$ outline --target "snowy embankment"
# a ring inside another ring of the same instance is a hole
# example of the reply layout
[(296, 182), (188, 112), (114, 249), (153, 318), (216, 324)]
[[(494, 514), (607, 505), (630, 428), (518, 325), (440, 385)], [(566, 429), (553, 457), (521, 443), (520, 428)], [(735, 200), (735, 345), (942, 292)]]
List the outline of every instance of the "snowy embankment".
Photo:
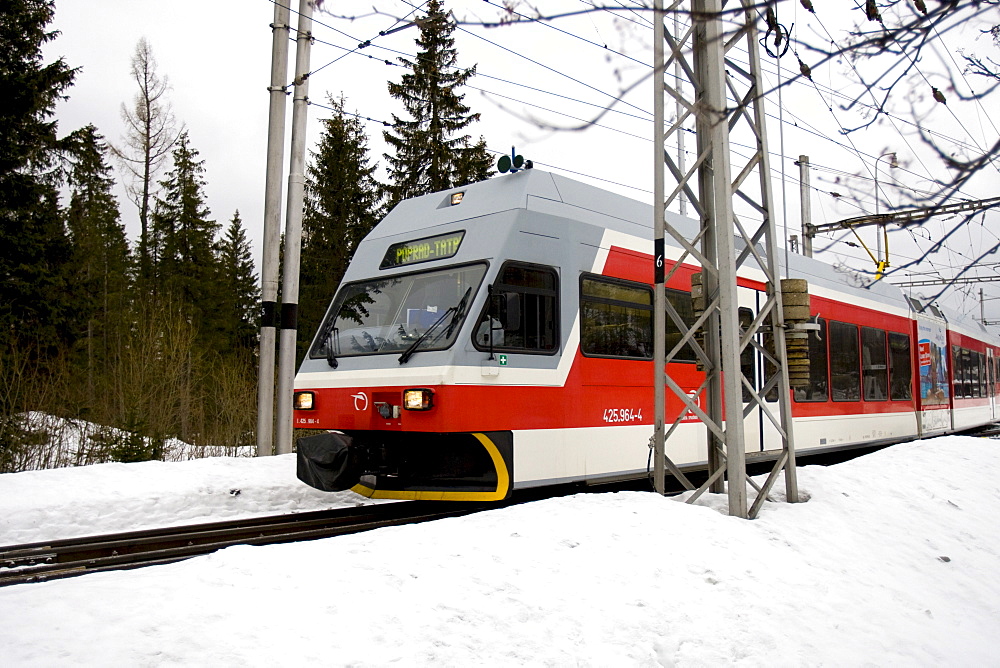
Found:
[(319, 491), (300, 483), (295, 476), (295, 455), (260, 458), (216, 457), (169, 463), (154, 461), (128, 464), (114, 463), (0, 475), (0, 546), (143, 529), (208, 522), (233, 518), (307, 511), (372, 503), (369, 499), (350, 492), (332, 494)]
[[(177, 665), (252, 666), (344, 665), (643, 666), (995, 665), (1000, 646), (1000, 530), (1000, 443), (982, 439), (950, 437), (897, 446), (835, 467), (800, 467), (800, 486), (810, 501), (796, 505), (768, 503), (756, 522), (726, 517), (724, 497), (710, 497), (698, 507), (644, 493), (578, 495), (425, 524), (297, 544), (235, 548), (172, 565), (0, 589), (0, 639), (5, 665)], [(265, 481), (275, 460), (243, 460), (270, 470), (253, 481), (221, 483), (210, 495), (167, 472), (201, 463), (127, 467), (144, 486), (193, 497), (193, 505), (223, 508), (262, 487), (285, 485), (290, 497), (299, 493), (288, 466), (284, 478)], [(86, 491), (90, 512), (98, 515), (123, 502), (99, 468), (66, 470), (65, 489)], [(15, 475), (0, 477), (0, 498), (34, 493), (53, 522), (75, 510), (72, 492), (60, 498)], [(97, 488), (103, 488), (109, 509), (100, 511)], [(47, 486), (57, 479), (36, 477), (37, 485)], [(242, 488), (238, 498), (229, 494), (229, 486)]]

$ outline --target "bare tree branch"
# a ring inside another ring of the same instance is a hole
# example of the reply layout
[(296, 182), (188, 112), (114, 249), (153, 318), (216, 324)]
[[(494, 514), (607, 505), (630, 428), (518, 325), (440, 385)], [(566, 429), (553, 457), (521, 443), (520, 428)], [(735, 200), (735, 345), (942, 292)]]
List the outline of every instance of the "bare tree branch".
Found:
[(139, 209), (141, 230), (139, 244), (140, 276), (148, 277), (149, 261), (149, 221), (150, 201), (153, 195), (153, 180), (184, 128), (177, 128), (174, 115), (165, 97), (170, 88), (168, 78), (159, 76), (156, 71), (156, 61), (148, 41), (143, 37), (138, 41), (131, 63), (131, 74), (138, 87), (131, 106), (121, 105), (121, 116), (126, 125), (122, 146), (112, 146), (112, 152), (120, 165), (132, 179), (126, 186), (130, 198)]

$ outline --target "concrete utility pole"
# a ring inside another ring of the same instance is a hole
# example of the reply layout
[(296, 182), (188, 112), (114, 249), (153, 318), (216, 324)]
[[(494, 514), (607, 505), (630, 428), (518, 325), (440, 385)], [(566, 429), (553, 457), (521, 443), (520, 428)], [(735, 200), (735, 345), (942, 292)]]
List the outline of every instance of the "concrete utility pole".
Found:
[(287, 78), (290, 9), (280, 2), (276, 2), (274, 8), (271, 73), (269, 91), (269, 114), (264, 211), (263, 255), (261, 265), (262, 296), (257, 415), (257, 456), (272, 455), (274, 427), (275, 341), (281, 213), (282, 174), (286, 107), (285, 85)]
[(813, 257), (812, 237), (808, 232), (811, 226), (811, 198), (809, 166), (809, 157), (805, 155), (800, 155), (798, 162), (800, 173), (800, 211), (802, 240), (802, 254), (807, 257)]
[(285, 237), (279, 353), (276, 441), (276, 453), (281, 454), (292, 453), (292, 408), (295, 368), (301, 238), (304, 201), (305, 171), (305, 151), (311, 47), (313, 2), (309, 0), (300, 0), (295, 70), (291, 143)]
[[(691, 29), (674, 36), (665, 30), (662, 0), (654, 4), (654, 70), (655, 74), (654, 121), (656, 144), (654, 174), (659, 182), (663, 174), (660, 163), (664, 161), (677, 185), (666, 199), (661, 199), (665, 188), (655, 183), (654, 248), (656, 267), (655, 317), (664, 310), (682, 333), (682, 342), (660, 359), (653, 353), (658, 397), (661, 378), (683, 404), (660, 444), (660, 430), (654, 429), (655, 457), (690, 489), (694, 487), (671, 462), (664, 447), (690, 410), (705, 425), (708, 442), (709, 479), (688, 501), (695, 501), (705, 490), (721, 491), (722, 474), (727, 476), (730, 515), (755, 518), (778, 475), (784, 469), (788, 501), (798, 501), (780, 276), (778, 240), (773, 219), (769, 159), (756, 25), (759, 10), (753, 0), (740, 0), (743, 11), (723, 10), (722, 0), (690, 0)], [(751, 509), (747, 509), (746, 477), (743, 417), (756, 409), (773, 424), (783, 446), (774, 453), (776, 464)], [(691, 282), (696, 322), (689, 328), (659, 290), (683, 263), (701, 265), (699, 280)], [(766, 299), (751, 324), (742, 329), (738, 315), (737, 273), (744, 264), (763, 274), (768, 284)], [(702, 385), (690, 394), (663, 371), (663, 362), (669, 363), (685, 343), (692, 345), (706, 374)], [(662, 140), (681, 130), (685, 120), (693, 115), (697, 133), (697, 157), (690, 171), (682, 170), (671, 158)], [(683, 192), (701, 219), (700, 232), (690, 240), (665, 220), (664, 209)], [(757, 141), (756, 152), (750, 159), (731, 167), (730, 133), (748, 128)], [(772, 366), (767, 380), (758, 388), (754, 379), (743, 378), (740, 355), (748, 347)], [(678, 60), (692, 81), (692, 99), (670, 85), (665, 75), (667, 65)], [(686, 111), (663, 136), (663, 90), (684, 103)], [(763, 218), (758, 227), (748, 227), (753, 221), (734, 212), (735, 197), (749, 204), (754, 218)], [(684, 249), (677, 259), (665, 257), (664, 231)], [(743, 41), (749, 56), (746, 66), (726, 55)], [(666, 424), (664, 404), (657, 397), (655, 425)], [(776, 389), (779, 418), (764, 397)], [(664, 337), (663, 329), (654, 330), (655, 344)], [(664, 63), (661, 36), (670, 55)], [(736, 234), (745, 243), (737, 253)], [(763, 343), (765, 335), (773, 342), (773, 349)], [(659, 482), (665, 474), (660, 467), (655, 478)], [(751, 398), (744, 406), (744, 390)], [(665, 270), (668, 263), (674, 264), (668, 275)]]

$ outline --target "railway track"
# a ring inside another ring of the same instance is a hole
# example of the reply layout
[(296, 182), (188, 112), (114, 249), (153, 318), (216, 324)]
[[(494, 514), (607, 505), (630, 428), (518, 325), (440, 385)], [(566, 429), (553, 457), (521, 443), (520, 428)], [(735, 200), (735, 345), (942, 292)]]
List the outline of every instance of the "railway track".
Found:
[[(172, 563), (235, 545), (262, 545), (309, 540), (361, 532), (381, 527), (424, 522), (568, 494), (647, 490), (649, 484), (642, 479), (603, 484), (593, 487), (575, 484), (519, 491), (509, 501), (498, 503), (444, 503), (437, 501), (413, 501), (365, 506), (354, 508), (270, 516), (0, 547), (0, 587), (14, 584), (45, 581), (110, 570), (123, 570), (152, 565)], [(836, 459), (830, 460), (828, 455), (814, 454), (804, 458), (815, 464), (837, 463), (881, 447), (835, 453)], [(995, 438), (1000, 437), (1000, 425), (975, 434)], [(682, 488), (678, 482), (672, 492), (682, 492)]]
[(480, 504), (442, 504), (438, 502), (407, 502), (366, 506), (355, 508), (253, 518), (0, 547), (0, 586), (45, 581), (110, 570), (121, 570), (175, 562), (235, 545), (260, 545), (309, 540), (361, 532), (381, 527), (415, 523), (469, 514), (492, 506)]

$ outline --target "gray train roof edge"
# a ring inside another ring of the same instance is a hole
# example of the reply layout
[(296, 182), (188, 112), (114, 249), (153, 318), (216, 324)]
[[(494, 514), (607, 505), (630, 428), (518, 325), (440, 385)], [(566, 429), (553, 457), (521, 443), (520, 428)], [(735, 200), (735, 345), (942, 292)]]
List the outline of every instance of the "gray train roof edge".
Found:
[[(600, 250), (608, 251), (609, 239), (624, 236), (648, 241), (648, 253), (652, 255), (652, 205), (535, 168), (402, 201), (365, 237), (358, 247), (341, 284), (400, 276), (442, 267), (480, 263), (489, 265), (466, 312), (478, 315), (487, 300), (485, 286), (493, 281), (504, 261), (511, 260), (557, 267), (562, 285), (575, 285), (579, 273), (593, 270)], [(838, 267), (793, 253), (787, 257), (791, 276), (809, 280), (810, 285), (912, 313), (915, 308), (898, 287), (848, 268)], [(423, 364), (479, 364), (483, 354), (472, 346), (470, 335), (463, 338), (450, 350), (420, 352)], [(575, 300), (562, 299), (560, 346), (564, 350), (576, 315)], [(699, 222), (667, 211), (667, 222), (687, 238), (694, 238), (699, 229)], [(378, 355), (365, 360), (365, 367), (377, 366), (389, 369), (399, 366), (395, 355)], [(321, 370), (327, 362), (307, 356), (299, 371)], [(444, 253), (430, 250), (420, 257), (417, 242), (428, 241), (444, 248)], [(530, 362), (544, 368), (558, 364), (558, 360), (536, 355)], [(388, 256), (394, 249), (397, 254), (412, 254), (397, 263)], [(472, 316), (461, 327), (467, 333)], [(676, 245), (668, 234), (667, 245)], [(784, 253), (777, 260), (784, 267)], [(352, 366), (347, 357), (345, 370)], [(754, 267), (752, 256), (747, 266)]]

